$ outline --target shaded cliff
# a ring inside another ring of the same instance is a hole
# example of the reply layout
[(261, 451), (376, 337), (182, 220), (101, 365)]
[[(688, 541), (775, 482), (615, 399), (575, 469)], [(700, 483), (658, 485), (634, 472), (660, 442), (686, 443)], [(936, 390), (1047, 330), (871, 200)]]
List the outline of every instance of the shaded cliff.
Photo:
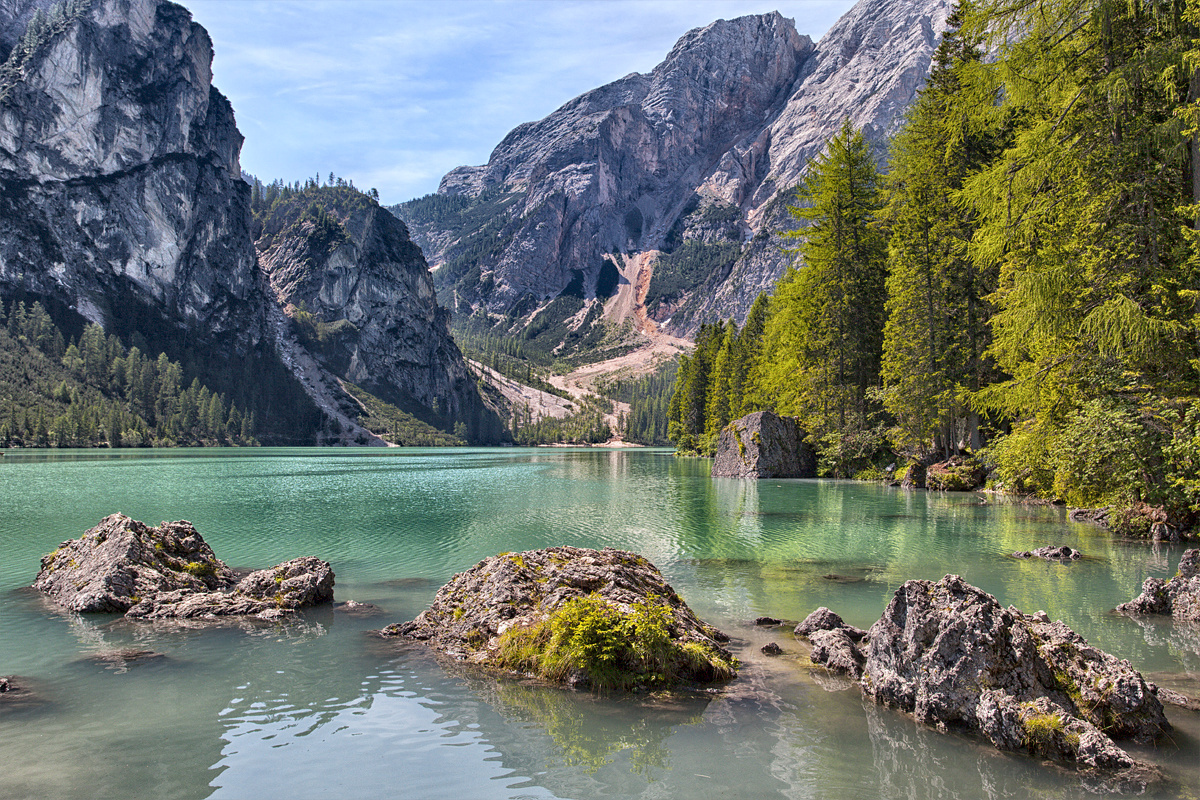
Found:
[(362, 389), (430, 425), (473, 442), (497, 442), (502, 435), (500, 420), (486, 407), (448, 328), (449, 314), (437, 304), (432, 280), (421, 250), (410, 241), (405, 225), (367, 196), (349, 187), (312, 187), (276, 201), (256, 214), (256, 243), (262, 268), (301, 343), (336, 380), (325, 385)]
[[(741, 321), (758, 292), (770, 288), (791, 261), (774, 232), (794, 225), (785, 210), (807, 164), (847, 116), (880, 145), (896, 129), (924, 79), (949, 7), (946, 0), (861, 0), (816, 46), (777, 13), (722, 20), (686, 33), (650, 75), (633, 74), (574, 99), (544, 119), (516, 127), (496, 148), (485, 166), (458, 168), (445, 176), (437, 194), (395, 206), (434, 267), (439, 296), (462, 313), (489, 311), (491, 322), (530, 338), (530, 324), (562, 295), (578, 295), (579, 303), (557, 303), (550, 314), (573, 320), (565, 328), (573, 332), (602, 318), (589, 307), (629, 293), (621, 304), (644, 312), (627, 318), (644, 331), (646, 319), (674, 334), (690, 334), (702, 322), (733, 315)], [(632, 262), (651, 264), (648, 270), (630, 270)]]
[[(212, 43), (183, 7), (157, 0), (97, 0), (54, 8), (34, 0), (1, 0), (0, 5), (0, 55), (6, 59), (0, 89), (0, 295), (41, 300), (67, 331), (80, 330), (85, 320), (182, 361), (186, 371), (258, 415), (261, 434), (274, 441), (310, 441), (320, 416), (276, 354), (268, 323), (269, 296), (258, 269), (250, 229), (249, 190), (240, 177), (239, 157), (242, 140), (229, 103), (211, 84)], [(31, 19), (42, 24), (30, 34)]]

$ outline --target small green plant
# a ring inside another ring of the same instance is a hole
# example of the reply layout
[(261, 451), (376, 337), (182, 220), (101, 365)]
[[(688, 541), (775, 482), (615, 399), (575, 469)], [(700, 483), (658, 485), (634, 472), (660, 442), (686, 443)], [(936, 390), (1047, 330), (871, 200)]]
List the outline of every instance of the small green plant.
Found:
[(184, 571), (193, 576), (199, 578), (210, 577), (216, 575), (216, 568), (209, 562), (192, 561), (186, 564), (183, 568)]
[(712, 646), (698, 642), (676, 643), (669, 634), (671, 611), (654, 597), (634, 605), (631, 612), (622, 611), (597, 593), (566, 602), (550, 616), (534, 626), (511, 629), (500, 637), (498, 659), (501, 666), (560, 682), (577, 675), (597, 691), (659, 687), (689, 680), (710, 682), (735, 677), (738, 665), (735, 659), (724, 659)]
[(1050, 754), (1058, 749), (1059, 743), (1065, 732), (1065, 727), (1062, 719), (1056, 714), (1036, 714), (1024, 720), (1024, 744), (1031, 752)]
[(454, 619), (457, 620), (461, 619), (465, 614), (465, 610), (460, 605), (454, 609), (453, 614)]

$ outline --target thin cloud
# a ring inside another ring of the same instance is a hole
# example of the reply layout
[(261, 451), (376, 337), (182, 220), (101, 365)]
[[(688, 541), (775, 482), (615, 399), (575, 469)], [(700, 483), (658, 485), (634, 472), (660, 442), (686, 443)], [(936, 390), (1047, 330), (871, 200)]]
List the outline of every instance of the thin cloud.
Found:
[(495, 145), (516, 125), (541, 118), (577, 95), (631, 73), (651, 70), (687, 30), (716, 20), (775, 10), (795, 19), (799, 30), (816, 38), (852, 5), (852, 0), (674, 0), (458, 0), (454, 3), (388, 0), (323, 2), (315, 0), (183, 0), (214, 40), (214, 82), (233, 102), (244, 135), (243, 168), (265, 179), (293, 180), (332, 171), (362, 187), (378, 187), (385, 202), (397, 202), (435, 191), (442, 175), (459, 165), (485, 163)]

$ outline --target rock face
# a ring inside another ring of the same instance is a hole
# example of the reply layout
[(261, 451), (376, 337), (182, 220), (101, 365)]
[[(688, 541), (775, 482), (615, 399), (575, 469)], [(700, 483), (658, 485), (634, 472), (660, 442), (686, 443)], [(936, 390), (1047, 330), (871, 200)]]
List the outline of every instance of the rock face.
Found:
[(865, 696), (942, 729), (964, 730), (984, 737), (1001, 749), (1027, 752), (1088, 770), (1139, 775), (1144, 768), (1111, 740), (1125, 739), (1140, 743), (1151, 743), (1171, 729), (1154, 690), (1130, 664), (1091, 646), (1061, 622), (1051, 622), (1045, 614), (1025, 615), (1013, 608), (1004, 609), (995, 598), (951, 574), (938, 582), (908, 581), (897, 591), (880, 620), (868, 630), (865, 648), (853, 643), (849, 633), (828, 617), (808, 635), (814, 645), (813, 660), (858, 677)]
[[(555, 618), (556, 613), (582, 599), (605, 612), (603, 624), (619, 638), (626, 637), (615, 628), (647, 605), (662, 611), (670, 650), (704, 656), (680, 665), (678, 681), (703, 683), (735, 676), (733, 656), (719, 644), (729, 640), (723, 633), (699, 620), (651, 563), (636, 554), (608, 548), (600, 551), (570, 547), (496, 555), (457, 575), (438, 591), (433, 604), (413, 621), (386, 627), (381, 634), (424, 641), (440, 653), (478, 665), (515, 669), (505, 658), (506, 634), (529, 631)], [(577, 687), (595, 686), (597, 681), (588, 664), (581, 660), (555, 679)], [(573, 639), (576, 629), (563, 622), (559, 638)], [(637, 670), (636, 665), (617, 665)]]
[(293, 312), (301, 306), (321, 329), (320, 334), (304, 344), (328, 371), (443, 429), (453, 429), (455, 421), (462, 421), (468, 441), (497, 442), (501, 422), (486, 408), (460, 351), (449, 334), (449, 314), (437, 304), (431, 275), (420, 249), (410, 241), (406, 225), (365, 195), (345, 186), (309, 189), (277, 204), (259, 218), (256, 244), (261, 264), (279, 304)]
[[(242, 142), (229, 101), (211, 85), (212, 43), (183, 7), (161, 0), (96, 0), (51, 26), (31, 52), (17, 44), (39, 0), (6, 0), (0, 4), (0, 60), (16, 47), (20, 67), (0, 75), (0, 294), (40, 299), (68, 331), (85, 319), (123, 336), (139, 334), (151, 349), (194, 364), (203, 382), (247, 408), (261, 410), (254, 385), (273, 391), (276, 417), (313, 411), (274, 353), (267, 322), (268, 299), (257, 267), (249, 225), (249, 189), (240, 177), (239, 153)], [(295, 430), (297, 417), (278, 419), (279, 430)]]
[(151, 527), (121, 514), (112, 514), (80, 538), (66, 542), (43, 558), (34, 586), (57, 604), (71, 611), (123, 613), (128, 617), (149, 619), (214, 617), (249, 614), (270, 619), (303, 607), (333, 601), (334, 575), (328, 563), (312, 557), (295, 559), (241, 578), (221, 561), (189, 522), (179, 521)]
[[(570, 101), (544, 119), (518, 126), (495, 148), (487, 165), (457, 168), (442, 179), (439, 201), (419, 200), (396, 207), (435, 266), (440, 295), (460, 308), (526, 314), (575, 285), (589, 303), (606, 299), (601, 273), (610, 258), (620, 266), (625, 256), (672, 251), (687, 243), (708, 248), (709, 273), (670, 286), (649, 276), (651, 303), (645, 311), (673, 334), (691, 334), (702, 322), (733, 317), (741, 322), (758, 292), (772, 286), (792, 260), (772, 231), (795, 226), (785, 210), (810, 158), (819, 152), (847, 115), (877, 143), (893, 133), (924, 80), (949, 8), (946, 0), (862, 0), (815, 45), (777, 12), (722, 21), (686, 33), (650, 75), (633, 74)], [(639, 284), (638, 276), (622, 273), (622, 283)], [(636, 302), (647, 299), (644, 285)]]
[(805, 435), (796, 418), (779, 416), (769, 411), (753, 413), (732, 422), (721, 432), (712, 471), (712, 477), (755, 478), (816, 478), (816, 452), (805, 441)]
[(1141, 594), (1133, 600), (1118, 606), (1117, 612), (1135, 615), (1158, 614), (1170, 615), (1176, 619), (1191, 622), (1200, 622), (1200, 549), (1188, 549), (1182, 555), (1176, 576), (1168, 580), (1151, 577), (1144, 581)]

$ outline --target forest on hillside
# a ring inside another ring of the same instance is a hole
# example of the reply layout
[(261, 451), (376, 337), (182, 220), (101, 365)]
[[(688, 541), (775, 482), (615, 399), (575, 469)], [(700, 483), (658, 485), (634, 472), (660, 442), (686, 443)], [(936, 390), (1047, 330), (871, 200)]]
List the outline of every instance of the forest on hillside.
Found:
[(760, 296), (741, 329), (731, 322), (703, 327), (693, 356), (682, 358), (669, 412), (669, 436), (680, 451), (712, 454), (721, 428), (742, 414), (762, 409), (799, 416), (819, 454), (824, 475), (869, 477), (958, 455), (978, 460), (997, 489), (1063, 500), (1073, 506), (1107, 506), (1187, 528), (1200, 514), (1200, 2), (1193, 0), (1045, 0), (1036, 3), (982, 0), (955, 6), (925, 85), (890, 149), (886, 176), (879, 173), (868, 142), (847, 122), (811, 166), (792, 213), (808, 224), (796, 234), (801, 267), (787, 271), (770, 296)]

